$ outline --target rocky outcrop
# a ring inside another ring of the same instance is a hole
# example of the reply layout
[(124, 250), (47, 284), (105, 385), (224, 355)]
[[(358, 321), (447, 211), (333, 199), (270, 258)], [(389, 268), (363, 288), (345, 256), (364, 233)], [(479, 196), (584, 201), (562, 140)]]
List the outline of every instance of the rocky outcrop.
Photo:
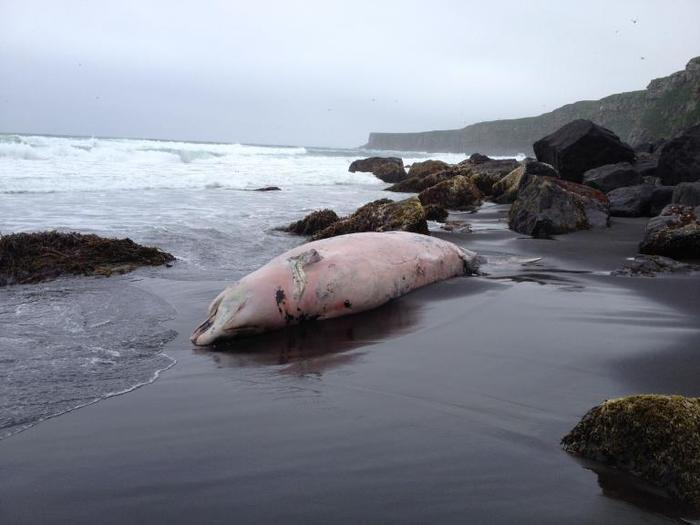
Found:
[(429, 234), (424, 210), (420, 202), (415, 196), (408, 199), (396, 202), (386, 199), (382, 199), (372, 202), (361, 207), (348, 217), (340, 219), (329, 226), (313, 235), (312, 239), (316, 240), (345, 234), (372, 231), (391, 231), (395, 230)]
[(609, 164), (634, 161), (635, 154), (631, 147), (621, 142), (618, 136), (611, 131), (595, 124), (588, 120), (581, 119), (570, 122), (549, 135), (538, 140), (533, 146), (538, 161), (550, 164), (557, 170), (562, 179), (578, 183), (582, 182), (584, 173), (589, 170)]
[(640, 245), (640, 253), (662, 255), (675, 258), (686, 259), (700, 259), (700, 222), (698, 218), (700, 207), (683, 206), (670, 204), (662, 211), (660, 215), (651, 219), (647, 225), (644, 238)]
[(646, 90), (616, 94), (597, 100), (576, 102), (535, 117), (492, 121), (473, 124), (457, 130), (444, 130), (413, 133), (370, 133), (367, 147), (373, 149), (464, 153), (478, 151), (486, 151), (492, 154), (503, 155), (522, 153), (529, 154), (535, 141), (573, 120), (586, 119), (611, 130), (627, 143), (634, 144), (654, 142), (659, 139), (673, 137), (687, 128), (700, 123), (700, 56), (691, 60), (684, 70), (662, 78), (651, 81)]
[(471, 209), (481, 204), (481, 194), (470, 178), (462, 175), (458, 175), (428, 188), (422, 191), (418, 197), (420, 201), (424, 206), (431, 205), (437, 205), (447, 209), (462, 210)]
[(404, 167), (402, 159), (395, 157), (371, 157), (363, 159), (359, 159), (352, 162), (349, 167), (349, 172), (370, 172), (383, 181), (389, 183), (394, 183), (399, 182), (407, 177)]
[(107, 276), (129, 272), (141, 266), (167, 265), (175, 260), (174, 256), (157, 248), (142, 246), (127, 238), (123, 239), (104, 238), (93, 234), (49, 232), (21, 233), (0, 236), (0, 286), (33, 283), (51, 280), (63, 275), (96, 275)]
[(679, 136), (668, 142), (663, 148), (659, 157), (657, 173), (664, 185), (674, 185), (684, 182), (694, 182), (700, 180), (700, 125), (689, 129)]
[(639, 185), (642, 181), (642, 177), (632, 164), (628, 162), (619, 163), (606, 165), (586, 171), (583, 175), (583, 183), (606, 193), (621, 187)]
[(608, 226), (609, 210), (608, 200), (603, 193), (587, 186), (551, 177), (544, 176), (526, 175), (521, 181), (517, 200), (513, 204), (509, 212), (509, 228), (517, 232), (541, 238), (546, 238), (556, 234), (562, 234), (579, 230)]
[(677, 396), (649, 395), (638, 395), (624, 398), (609, 400), (591, 409), (562, 441), (563, 448), (570, 454), (598, 462), (640, 478), (666, 491), (668, 495), (694, 507), (700, 508), (700, 399)]
[(295, 221), (282, 230), (299, 235), (312, 235), (326, 228), (340, 219), (334, 211), (329, 209), (325, 209), (312, 212), (299, 221)]

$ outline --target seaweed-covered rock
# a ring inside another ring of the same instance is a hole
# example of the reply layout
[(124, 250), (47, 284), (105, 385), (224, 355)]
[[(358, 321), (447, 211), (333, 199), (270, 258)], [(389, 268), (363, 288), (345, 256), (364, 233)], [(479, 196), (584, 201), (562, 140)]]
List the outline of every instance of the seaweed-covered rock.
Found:
[(133, 270), (140, 266), (154, 266), (167, 264), (174, 260), (174, 256), (157, 248), (142, 246), (127, 238), (123, 239), (105, 238), (92, 234), (50, 232), (22, 233), (0, 236), (0, 286), (15, 284), (32, 283), (53, 279), (65, 274), (80, 275), (101, 275), (108, 276), (114, 273), (125, 273)]
[(441, 206), (448, 209), (462, 210), (472, 208), (481, 204), (481, 194), (470, 178), (462, 175), (458, 175), (445, 181), (441, 182), (422, 191), (418, 197), (423, 206), (432, 204)]
[(323, 209), (312, 212), (302, 219), (294, 222), (288, 226), (283, 230), (299, 235), (312, 235), (326, 228), (340, 219), (334, 211), (329, 209)]
[(674, 189), (672, 194), (671, 203), (686, 206), (691, 206), (693, 207), (700, 206), (700, 182), (696, 182), (694, 183), (682, 183), (677, 185)]
[(447, 169), (424, 176), (416, 176), (410, 177), (387, 188), (386, 191), (413, 193), (418, 193), (430, 187), (442, 182), (450, 179), (457, 175), (458, 172), (451, 169)]
[(430, 159), (425, 161), (413, 163), (410, 167), (408, 173), (408, 177), (423, 177), (438, 172), (446, 170), (452, 166), (444, 161)]
[(640, 184), (635, 186), (621, 187), (609, 192), (607, 195), (610, 205), (610, 212), (611, 216), (620, 217), (636, 217), (649, 216), (651, 201), (654, 191), (654, 187), (648, 184)]
[(630, 162), (623, 162), (621, 163), (611, 164), (602, 166), (586, 171), (583, 175), (583, 183), (607, 193), (618, 188), (639, 185), (641, 182), (641, 175)]
[(624, 398), (609, 400), (591, 409), (562, 441), (563, 449), (574, 455), (598, 462), (640, 478), (662, 489), (670, 496), (694, 507), (700, 507), (700, 399), (677, 396), (651, 395), (637, 395)]
[(389, 183), (395, 183), (407, 178), (402, 159), (395, 157), (370, 157), (363, 159), (359, 159), (352, 162), (349, 167), (349, 172), (370, 172), (383, 181)]
[(619, 269), (611, 272), (612, 275), (623, 276), (645, 276), (652, 277), (658, 273), (686, 273), (700, 269), (697, 265), (680, 262), (667, 257), (656, 255), (639, 255)]
[(471, 168), (472, 179), (479, 189), (484, 195), (492, 195), (493, 191), (493, 186), (515, 169), (519, 168), (520, 164), (516, 159), (492, 159), (484, 160), (475, 164), (471, 160), (460, 162), (458, 166)]
[(618, 136), (608, 129), (597, 125), (588, 120), (580, 119), (568, 123), (551, 134), (537, 141), (533, 146), (538, 161), (550, 164), (559, 172), (561, 178), (578, 183), (582, 182), (583, 174), (588, 170), (609, 164), (613, 164), (621, 162), (634, 162), (635, 154), (631, 147), (621, 141)]
[(700, 124), (687, 130), (682, 134), (668, 142), (663, 148), (659, 157), (658, 168), (658, 173), (664, 185), (674, 185), (684, 182), (694, 182), (700, 180)]
[(432, 204), (423, 206), (426, 220), (430, 220), (438, 222), (445, 222), (449, 214), (447, 210), (443, 206)]
[(647, 223), (644, 240), (640, 243), (640, 252), (646, 254), (664, 255), (669, 257), (695, 259), (700, 258), (700, 222), (698, 218), (700, 207), (694, 207), (671, 204), (663, 209), (660, 215), (653, 218)]
[(372, 202), (361, 207), (348, 217), (341, 219), (315, 234), (312, 238), (316, 240), (345, 234), (372, 231), (388, 231), (397, 230), (428, 234), (428, 229), (424, 210), (419, 200), (415, 196), (401, 201), (394, 202), (388, 199), (382, 199)]
[(543, 238), (584, 229), (609, 226), (609, 205), (607, 197), (601, 192), (587, 186), (551, 177), (527, 174), (522, 178), (518, 195), (509, 212), (509, 228), (517, 232), (537, 237)]

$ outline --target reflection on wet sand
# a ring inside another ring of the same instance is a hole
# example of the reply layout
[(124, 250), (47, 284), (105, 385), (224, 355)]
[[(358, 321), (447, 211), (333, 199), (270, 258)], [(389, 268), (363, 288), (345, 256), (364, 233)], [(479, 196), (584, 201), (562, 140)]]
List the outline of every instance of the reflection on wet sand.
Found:
[(684, 523), (696, 523), (700, 518), (700, 509), (695, 509), (683, 503), (668, 497), (663, 490), (630, 475), (591, 461), (575, 459), (585, 468), (595, 473), (598, 478), (598, 483), (604, 496), (631, 504), (653, 513), (660, 514)]
[(192, 349), (196, 354), (208, 355), (221, 367), (239, 367), (269, 365), (284, 365), (279, 372), (299, 376), (320, 375), (325, 371), (351, 362), (362, 354), (350, 351), (410, 332), (419, 325), (421, 305), (417, 302), (401, 298), (374, 310), (323, 321), (315, 321), (252, 337), (237, 339), (210, 347)]

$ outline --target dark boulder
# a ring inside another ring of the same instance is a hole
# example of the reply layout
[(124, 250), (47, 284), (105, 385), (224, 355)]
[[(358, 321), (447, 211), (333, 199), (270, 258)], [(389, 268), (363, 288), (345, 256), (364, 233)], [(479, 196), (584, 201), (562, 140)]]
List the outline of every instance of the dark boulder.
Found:
[(693, 183), (681, 183), (674, 188), (671, 201), (674, 204), (693, 207), (700, 206), (700, 182)]
[(428, 188), (422, 191), (418, 197), (420, 201), (424, 206), (432, 204), (442, 206), (443, 208), (459, 210), (470, 209), (481, 204), (481, 194), (478, 189), (470, 178), (462, 175), (458, 175)]
[(0, 236), (0, 286), (41, 282), (54, 279), (63, 275), (96, 275), (107, 276), (129, 272), (141, 266), (167, 265), (175, 260), (174, 256), (157, 248), (142, 246), (127, 238), (122, 239), (104, 238), (93, 234), (67, 233), (48, 231), (32, 233), (19, 233)]
[(657, 173), (664, 185), (674, 185), (684, 182), (694, 182), (700, 180), (700, 124), (687, 130), (679, 136), (669, 141), (663, 148), (660, 154)]
[(269, 191), (281, 191), (281, 188), (280, 188), (276, 186), (264, 186), (266, 187), (262, 187), (254, 189), (254, 191), (266, 192)]
[(621, 187), (616, 189), (606, 194), (610, 204), (610, 212), (611, 216), (620, 217), (637, 217), (650, 216), (650, 206), (654, 188), (653, 186), (646, 184), (638, 184), (640, 185)]
[(674, 187), (672, 186), (663, 186), (653, 185), (652, 193), (649, 204), (649, 216), (655, 216), (660, 214), (664, 207), (671, 203)]
[(609, 220), (609, 206), (607, 197), (601, 192), (587, 186), (551, 177), (543, 176), (525, 175), (521, 181), (517, 199), (513, 204), (509, 212), (509, 228), (517, 232), (537, 237), (545, 238), (556, 234), (560, 234), (597, 227), (607, 227)]
[(349, 172), (370, 172), (383, 181), (389, 183), (395, 183), (407, 178), (402, 159), (394, 157), (370, 157), (368, 158), (355, 160), (350, 165)]
[(469, 158), (468, 160), (474, 165), (481, 164), (492, 160), (494, 160), (489, 157), (485, 155), (481, 154), (477, 152), (478, 153), (473, 153)]
[(646, 229), (644, 238), (640, 245), (640, 253), (662, 255), (675, 258), (686, 259), (700, 259), (700, 222), (698, 218), (700, 207), (694, 207), (671, 204), (663, 209), (660, 215), (649, 220)]
[(405, 200), (394, 202), (388, 199), (381, 199), (362, 206), (351, 215), (335, 222), (328, 227), (316, 233), (311, 239), (316, 240), (345, 234), (372, 231), (380, 232), (397, 230), (428, 234), (428, 229), (424, 210), (419, 200), (415, 196)]
[(439, 222), (445, 222), (449, 214), (447, 210), (441, 206), (433, 204), (423, 206), (426, 220), (429, 220)]
[(592, 169), (585, 172), (583, 176), (583, 183), (606, 193), (621, 187), (637, 185), (641, 183), (641, 177), (639, 173), (631, 163), (627, 162), (621, 162), (623, 163), (611, 164)]
[(635, 171), (639, 174), (641, 178), (650, 177), (656, 177), (658, 169), (658, 157), (654, 157), (644, 154), (638, 154), (636, 161), (632, 165)]
[(537, 141), (533, 146), (538, 161), (550, 164), (557, 170), (563, 179), (580, 183), (585, 172), (596, 167), (623, 162), (634, 162), (635, 154), (631, 147), (624, 143), (611, 131), (595, 124), (588, 120), (581, 119), (572, 121), (551, 134)]
[(423, 177), (431, 174), (449, 169), (451, 165), (443, 161), (430, 159), (425, 161), (413, 163), (410, 167), (408, 173), (408, 177)]
[(664, 138), (654, 142), (645, 142), (637, 144), (633, 147), (634, 151), (638, 154), (658, 154), (666, 143), (667, 142)]
[(651, 395), (637, 395), (605, 401), (587, 412), (576, 426), (562, 440), (563, 449), (573, 455), (597, 462), (640, 478), (662, 489), (670, 496), (696, 508), (700, 508), (700, 399), (677, 396)]
[(326, 228), (332, 224), (340, 220), (337, 214), (333, 210), (327, 209), (315, 211), (298, 221), (292, 223), (283, 230), (300, 235), (312, 235)]

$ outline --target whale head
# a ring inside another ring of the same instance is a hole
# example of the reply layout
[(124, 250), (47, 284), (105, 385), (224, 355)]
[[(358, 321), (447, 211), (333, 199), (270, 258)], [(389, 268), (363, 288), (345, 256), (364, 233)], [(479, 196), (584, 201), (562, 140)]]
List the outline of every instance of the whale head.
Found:
[(208, 318), (197, 327), (193, 332), (191, 340), (195, 345), (202, 346), (210, 345), (221, 339), (234, 337), (252, 333), (253, 331), (247, 321), (244, 309), (249, 295), (246, 289), (239, 284), (234, 284), (219, 294), (210, 305)]

